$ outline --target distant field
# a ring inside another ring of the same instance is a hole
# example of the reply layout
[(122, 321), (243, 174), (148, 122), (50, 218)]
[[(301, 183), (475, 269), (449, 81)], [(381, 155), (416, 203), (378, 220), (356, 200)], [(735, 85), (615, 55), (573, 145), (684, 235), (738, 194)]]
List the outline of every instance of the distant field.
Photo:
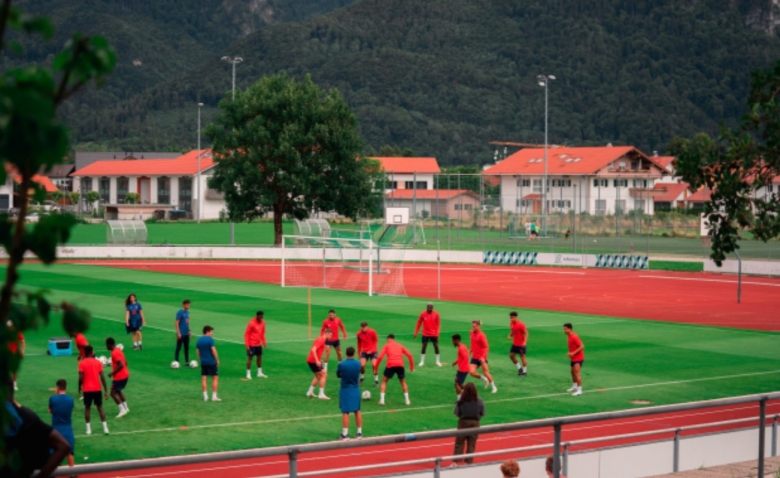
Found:
[[(200, 224), (193, 222), (161, 222), (159, 223), (147, 223), (148, 237), (148, 244), (201, 245), (225, 245), (230, 244), (230, 223), (204, 222)], [(273, 224), (269, 222), (252, 222), (250, 223), (236, 223), (235, 228), (235, 243), (239, 245), (273, 245)], [(102, 224), (79, 224), (73, 230), (69, 245), (106, 245), (106, 226)], [(293, 225), (291, 221), (283, 221), (283, 230), (285, 234), (293, 234)]]
[[(127, 394), (131, 414), (116, 420), (116, 405), (107, 405), (111, 435), (103, 437), (95, 417), (92, 436), (84, 436), (83, 407), (79, 402), (74, 413), (78, 463), (194, 453), (332, 440), (341, 432), (335, 378), (328, 382), (329, 402), (304, 398), (311, 376), (305, 361), (308, 347), (306, 290), (258, 283), (60, 263), (51, 267), (29, 264), (22, 269), (22, 286), (49, 289), (53, 299), (69, 298), (90, 309), (94, 316), (87, 338), (97, 346), (97, 355), (108, 355), (101, 344), (111, 335), (124, 343), (131, 373)], [(436, 307), (442, 315), (442, 360), (450, 363), (455, 355), (446, 338), (453, 333), (468, 334), (470, 320), (481, 317), (491, 345), (490, 361), (499, 391), (495, 396), (478, 387), (488, 409), (483, 425), (634, 407), (629, 401), (643, 399), (657, 405), (776, 390), (780, 369), (777, 359), (777, 333), (773, 333), (534, 310), (519, 311), (530, 332), (528, 378), (519, 378), (508, 358), (506, 307), (438, 301)], [(412, 405), (406, 408), (397, 382), (389, 385), (386, 408), (377, 406), (374, 384), (367, 384), (375, 399), (364, 404), (366, 436), (454, 427), (452, 368), (435, 368), (431, 354), (425, 367), (409, 375)], [(424, 299), (372, 297), (357, 293), (313, 290), (312, 305), (315, 331), (329, 308), (334, 307), (345, 322), (352, 345), (359, 321), (366, 320), (383, 336), (394, 332), (419, 361), (419, 341), (411, 340), (416, 317), (424, 307)], [(192, 327), (197, 332), (206, 324), (213, 325), (220, 357), (220, 403), (202, 402), (199, 386), (199, 370), (170, 370), (175, 340), (173, 320), (182, 298), (192, 299)], [(20, 374), (18, 399), (48, 420), (47, 399), (57, 378), (68, 378), (72, 395), (77, 387), (75, 358), (45, 356), (47, 339), (63, 335), (58, 322), (45, 329), (27, 334), (28, 352)], [(264, 356), (264, 371), (270, 379), (243, 381), (245, 357), (242, 339), (246, 321), (260, 308), (267, 314), (269, 347)], [(566, 342), (560, 324), (571, 321), (586, 345), (585, 395), (575, 398), (564, 392), (570, 386)], [(149, 324), (144, 330), (144, 351), (135, 352), (123, 326), (123, 301), (129, 292), (138, 294)], [(334, 353), (330, 367), (337, 366)]]

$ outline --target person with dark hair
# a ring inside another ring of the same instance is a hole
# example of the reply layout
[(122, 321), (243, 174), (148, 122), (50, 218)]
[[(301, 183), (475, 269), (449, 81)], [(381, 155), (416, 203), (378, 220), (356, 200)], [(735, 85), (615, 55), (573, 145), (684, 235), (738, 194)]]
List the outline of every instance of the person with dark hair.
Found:
[(113, 379), (110, 392), (111, 396), (119, 408), (119, 413), (116, 418), (121, 418), (130, 412), (125, 396), (123, 392), (127, 384), (129, 377), (129, 371), (126, 359), (122, 350), (117, 347), (114, 339), (110, 337), (106, 339), (107, 350), (111, 352), (111, 357), (112, 371), (107, 375)]
[(67, 461), (69, 466), (74, 466), (75, 462), (74, 458), (75, 454), (75, 438), (72, 426), (72, 414), (74, 407), (74, 399), (66, 394), (67, 384), (66, 379), (59, 379), (56, 383), (56, 394), (49, 398), (49, 411), (52, 416), (52, 427), (69, 443), (69, 452), (67, 456)]
[(108, 398), (108, 388), (103, 371), (103, 367), (100, 361), (95, 358), (92, 346), (88, 345), (84, 350), (86, 357), (79, 362), (79, 393), (83, 392), (83, 397), (85, 408), (86, 434), (91, 435), (91, 406), (94, 403), (98, 411), (105, 434), (109, 434), (105, 413), (103, 407), (103, 400)]
[(130, 294), (125, 301), (126, 313), (125, 315), (126, 331), (132, 334), (133, 342), (133, 350), (142, 350), (142, 327), (146, 324), (144, 315), (141, 304), (138, 302), (135, 294)]
[[(510, 313), (510, 333), (507, 339), (512, 340), (512, 345), (510, 349), (510, 359), (517, 368), (519, 376), (527, 376), (527, 361), (526, 357), (528, 333), (527, 329), (524, 323), (518, 319), (518, 314), (515, 310)], [(516, 359), (516, 354), (519, 354), (522, 364)]]
[(406, 406), (410, 405), (408, 386), (405, 380), (405, 373), (403, 357), (406, 356), (410, 365), (410, 372), (414, 371), (413, 355), (402, 345), (396, 342), (393, 334), (387, 335), (387, 341), (378, 357), (377, 364), (380, 365), (385, 356), (388, 358), (386, 367), (383, 373), (383, 380), (380, 389), (380, 398), (379, 405), (384, 406), (385, 393), (388, 380), (397, 374), (400, 383), (403, 389)]
[(570, 322), (563, 325), (564, 334), (568, 336), (568, 355), (570, 359), (571, 373), (573, 384), (571, 388), (566, 391), (571, 392), (573, 396), (577, 396), (582, 395), (582, 390), (581, 367), (583, 366), (585, 358), (584, 351), (584, 345), (576, 333), (573, 332), (573, 326)]
[(6, 412), (11, 420), (4, 432), (5, 445), (4, 456), (6, 458), (0, 466), (0, 475), (4, 478), (30, 478), (34, 470), (38, 470), (35, 478), (49, 478), (68, 454), (70, 446), (63, 436), (52, 427), (46, 424), (32, 411), (20, 405), (14, 401), (14, 391), (11, 377), (7, 375), (5, 384), (8, 388), (8, 394), (5, 403)]
[[(492, 385), (492, 393), (497, 393), (497, 388), (489, 371), (488, 360), (488, 353), (489, 347), (487, 337), (481, 330), (481, 320), (474, 320), (472, 323), (472, 331), (470, 335), (471, 346), (470, 348), (471, 354), (470, 371), (470, 375), (485, 382), (485, 389)], [(477, 368), (482, 368), (482, 376), (477, 372)]]
[(421, 327), (423, 331), (421, 356), (419, 366), (424, 366), (425, 359), (428, 342), (433, 344), (436, 357), (436, 365), (441, 367), (439, 347), (438, 340), (440, 332), (440, 317), (439, 313), (434, 311), (434, 304), (429, 302), (426, 307), (426, 310), (421, 313), (418, 319), (414, 334), (416, 340)]
[(185, 363), (190, 367), (189, 352), (190, 339), (192, 334), (189, 322), (189, 311), (191, 303), (190, 299), (185, 299), (182, 304), (182, 308), (177, 312), (175, 322), (175, 328), (177, 335), (177, 340), (175, 352), (175, 361), (179, 363), (179, 357), (181, 348), (184, 348)]
[[(315, 375), (307, 392), (306, 397), (315, 397), (324, 400), (329, 400), (324, 391), (327, 378), (327, 371), (321, 359), (326, 347), (326, 344), (330, 339), (333, 333), (331, 329), (325, 329), (320, 337), (314, 340), (307, 359), (307, 363), (310, 369)], [(319, 383), (319, 395), (314, 395), (315, 386)]]
[(267, 348), (267, 344), (265, 336), (266, 326), (264, 319), (264, 311), (257, 311), (255, 317), (249, 321), (245, 331), (244, 340), (247, 353), (246, 376), (246, 380), (251, 380), (251, 373), (252, 357), (256, 357), (257, 373), (257, 378), (269, 378), (262, 373), (262, 361), (263, 347)]
[(457, 356), (456, 361), (453, 361), (452, 366), (457, 366), (457, 370), (455, 380), (455, 388), (458, 400), (460, 400), (466, 378), (469, 374), (470, 370), (469, 357), (469, 353), (468, 349), (461, 341), (461, 336), (455, 333), (452, 337), (452, 343), (457, 349)]
[[(476, 386), (472, 383), (468, 383), (463, 387), (463, 391), (460, 398), (456, 404), (454, 414), (459, 418), (457, 428), (462, 429), (479, 428), (481, 419), (485, 414), (485, 408), (483, 400), (478, 396)], [(462, 436), (455, 437), (455, 444), (454, 455), (458, 455), (463, 454), (463, 448), (465, 443), (467, 445), (466, 454), (473, 454), (475, 450), (478, 434)], [(469, 464), (473, 463), (473, 458), (466, 458), (465, 461)], [(455, 459), (454, 463), (460, 463), (464, 460)]]
[(360, 324), (360, 329), (357, 333), (357, 352), (360, 358), (361, 368), (360, 383), (362, 384), (364, 379), (366, 362), (370, 361), (374, 377), (375, 386), (379, 387), (377, 356), (378, 358), (378, 336), (375, 330), (368, 327), (368, 323), (364, 321)]
[(510, 459), (502, 463), (500, 469), (504, 478), (517, 478), (520, 474), (520, 468), (518, 464), (515, 460)]
[(347, 331), (341, 319), (336, 316), (335, 310), (332, 309), (328, 311), (328, 317), (323, 322), (321, 328), (321, 334), (325, 332), (325, 330), (331, 330), (332, 334), (331, 338), (327, 339), (326, 344), (325, 358), (323, 364), (323, 369), (327, 370), (330, 355), (332, 347), (336, 349), (337, 357), (339, 364), (342, 360), (342, 356), (339, 335), (339, 329), (342, 332), (345, 340), (347, 339)]
[(212, 401), (217, 402), (221, 401), (217, 394), (218, 386), (218, 369), (219, 361), (217, 352), (213, 338), (213, 327), (207, 325), (203, 327), (203, 335), (196, 341), (196, 349), (201, 368), (201, 381), (203, 397), (204, 401), (208, 401), (207, 384), (207, 377), (211, 376)]
[(339, 393), (339, 402), (342, 415), (342, 433), (340, 437), (341, 440), (349, 440), (348, 428), (349, 426), (349, 414), (354, 412), (357, 428), (356, 439), (362, 439), (362, 416), (360, 411), (361, 405), (361, 394), (359, 386), (359, 379), (361, 366), (359, 362), (354, 359), (356, 349), (350, 346), (346, 350), (347, 359), (339, 364), (337, 370), (337, 375), (341, 380), (341, 385)]
[[(554, 463), (554, 459), (553, 455), (549, 455), (546, 459), (545, 465), (545, 469), (548, 477), (551, 478), (554, 476), (554, 472), (553, 467)], [(559, 477), (562, 478), (566, 478), (562, 473), (562, 469), (561, 464), (559, 459), (558, 463)]]

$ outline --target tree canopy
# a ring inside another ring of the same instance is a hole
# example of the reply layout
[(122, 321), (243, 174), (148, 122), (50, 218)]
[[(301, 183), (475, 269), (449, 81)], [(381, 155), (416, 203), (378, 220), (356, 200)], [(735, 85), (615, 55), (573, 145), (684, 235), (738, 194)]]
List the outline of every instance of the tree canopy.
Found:
[(378, 165), (360, 156), (363, 144), (358, 134), (357, 120), (339, 93), (335, 90), (323, 91), (308, 77), (299, 82), (283, 74), (264, 78), (243, 91), (238, 91), (234, 101), (227, 97), (219, 103), (220, 110), (214, 122), (205, 128), (205, 134), (213, 140), (213, 153), (217, 165), (208, 185), (224, 193), (230, 219), (234, 221), (250, 220), (273, 212), (276, 245), (282, 241), (282, 218), (285, 214), (301, 220), (316, 211), (334, 211), (352, 218), (374, 211), (379, 201), (371, 186), (378, 172)]

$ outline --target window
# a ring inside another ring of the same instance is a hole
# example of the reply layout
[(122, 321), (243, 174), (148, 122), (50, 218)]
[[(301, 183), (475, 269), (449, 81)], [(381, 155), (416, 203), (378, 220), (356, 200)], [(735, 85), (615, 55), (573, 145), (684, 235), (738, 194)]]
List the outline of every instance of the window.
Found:
[(599, 187), (608, 187), (608, 180), (606, 179), (594, 179), (594, 187), (598, 188)]
[(530, 187), (531, 183), (530, 179), (518, 179), (517, 182), (517, 186), (520, 187)]
[(621, 161), (620, 163), (619, 161), (618, 169), (622, 171), (625, 171), (627, 167), (627, 165), (625, 161)]
[(192, 207), (192, 184), (193, 182), (191, 177), (179, 177), (179, 210), (191, 211)]
[(472, 210), (473, 206), (472, 204), (464, 204), (464, 209), (467, 210)]
[(571, 187), (571, 181), (569, 178), (568, 180), (562, 179), (553, 179), (552, 182), (552, 187)]
[(110, 203), (110, 178), (106, 177), (101, 177), (99, 181), (99, 190), (100, 198), (101, 202), (106, 203)]
[[(425, 181), (417, 181), (416, 184), (416, 189), (427, 189), (427, 182)], [(405, 189), (415, 189), (415, 182), (413, 181), (406, 181), (405, 184)]]
[(86, 196), (86, 192), (92, 191), (92, 178), (86, 177), (81, 179), (81, 190), (82, 196)]
[(533, 192), (541, 192), (542, 186), (542, 180), (540, 179), (534, 179), (533, 182)]
[(157, 190), (157, 204), (170, 204), (170, 177), (162, 176), (157, 179), (158, 183)]
[(645, 207), (645, 200), (641, 199), (635, 199), (634, 202), (634, 209), (644, 211)]
[(615, 212), (616, 214), (623, 213), (626, 209), (626, 201), (624, 200), (616, 200), (615, 203)]
[(394, 190), (397, 189), (397, 181), (392, 181), (388, 183), (388, 189)]
[(125, 202), (126, 196), (129, 190), (129, 179), (126, 177), (118, 177), (117, 180), (117, 204), (124, 204)]
[(595, 201), (596, 207), (596, 214), (598, 214), (602, 215), (606, 214), (606, 200), (597, 200)]
[(614, 182), (614, 187), (616, 188), (623, 187), (627, 187), (628, 185), (628, 180), (626, 179), (615, 179)]
[(1, 195), (0, 196), (0, 210), (6, 210), (10, 209), (10, 195), (8, 194), (3, 194)]
[(639, 162), (637, 161), (632, 161), (631, 164), (631, 170), (633, 170), (635, 171), (639, 169)]
[(648, 186), (648, 181), (645, 179), (634, 179), (633, 182), (633, 186), (639, 188), (647, 188)]

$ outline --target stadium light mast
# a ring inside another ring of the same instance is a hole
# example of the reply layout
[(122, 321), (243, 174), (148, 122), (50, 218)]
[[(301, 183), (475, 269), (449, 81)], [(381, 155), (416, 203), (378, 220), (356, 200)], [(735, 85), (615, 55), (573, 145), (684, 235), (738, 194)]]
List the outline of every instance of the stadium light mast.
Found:
[(542, 185), (542, 203), (543, 231), (546, 238), (547, 235), (547, 216), (548, 212), (547, 197), (548, 165), (548, 83), (557, 79), (552, 75), (537, 75), (537, 81), (539, 86), (543, 87), (545, 92), (545, 130), (544, 153), (544, 175)]
[[(236, 65), (243, 62), (243, 58), (237, 56), (232, 58), (228, 56), (224, 56), (220, 59), (229, 63), (232, 65), (232, 100), (235, 101), (236, 79)], [(230, 244), (233, 245), (235, 244), (235, 224), (231, 219), (230, 226)]]
[(198, 118), (197, 151), (197, 187), (198, 207), (197, 213), (198, 215), (197, 222), (199, 225), (201, 221), (202, 209), (201, 184), (201, 115), (201, 110), (204, 105), (203, 103), (198, 103)]

